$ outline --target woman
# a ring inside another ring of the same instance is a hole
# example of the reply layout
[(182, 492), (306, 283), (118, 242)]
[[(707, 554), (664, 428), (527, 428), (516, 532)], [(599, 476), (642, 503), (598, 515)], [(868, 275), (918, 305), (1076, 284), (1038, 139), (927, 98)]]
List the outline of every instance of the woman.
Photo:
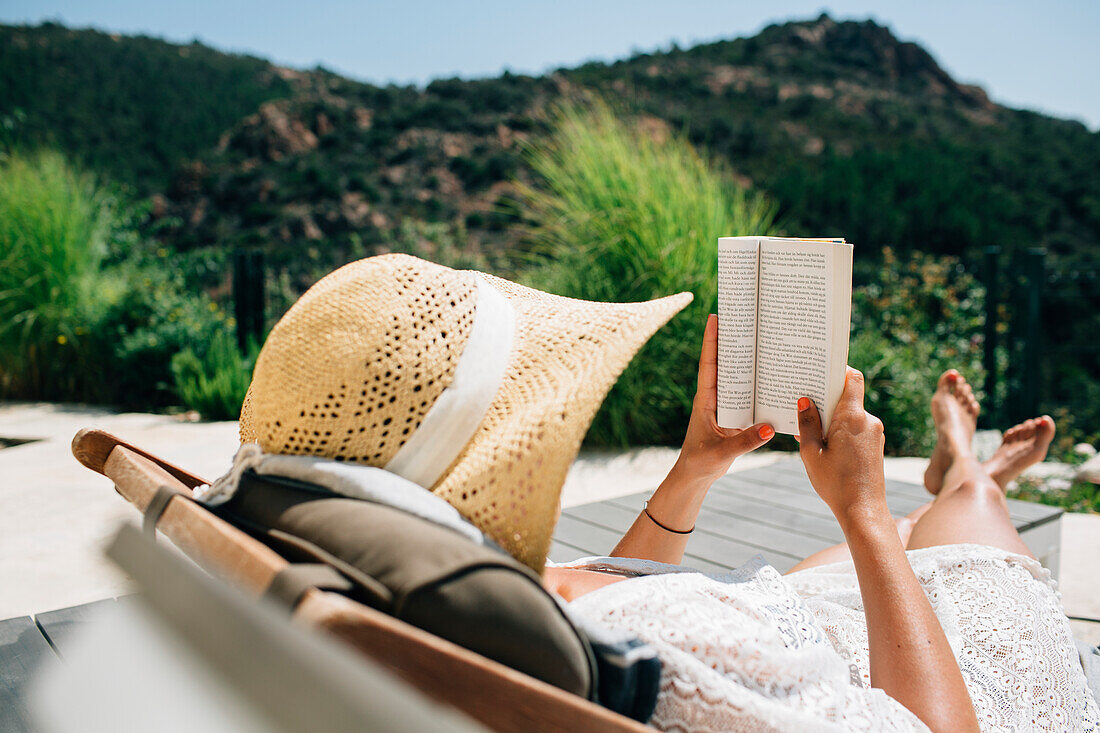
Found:
[[(882, 424), (863, 410), (863, 377), (853, 369), (826, 436), (810, 400), (797, 401), (802, 455), (812, 483), (840, 522), (848, 543), (809, 559), (785, 578), (761, 561), (715, 578), (677, 566), (707, 489), (738, 456), (764, 444), (774, 432), (764, 424), (741, 431), (719, 430), (715, 424), (716, 319), (707, 324), (694, 409), (678, 464), (609, 558), (583, 567), (548, 569), (544, 579), (578, 611), (634, 633), (656, 648), (664, 665), (655, 726), (683, 730), (860, 729), (869, 730), (1094, 729), (1100, 716), (1088, 691), (1052, 581), (1012, 530), (1000, 485), (1043, 455), (1054, 428), (1047, 417), (1013, 429), (992, 463), (981, 466), (968, 451), (978, 409), (964, 380), (952, 371), (942, 377), (932, 404), (940, 439), (925, 482), (936, 499), (896, 527), (885, 508)], [(620, 372), (650, 335), (690, 301), (689, 293), (633, 304), (592, 303), (553, 296), (480, 273), (457, 271), (404, 255), (384, 255), (349, 264), (321, 280), (284, 315), (263, 344), (241, 416), (241, 442), (258, 443), (261, 453), (345, 462), (357, 486), (395, 479), (413, 495), (457, 512), (519, 561), (542, 573), (557, 515), (562, 483), (593, 415)], [(607, 567), (636, 577), (590, 570)]]
[[(941, 376), (931, 404), (938, 440), (924, 482), (935, 499), (895, 523), (886, 507), (882, 423), (863, 409), (863, 376), (851, 368), (828, 435), (823, 435), (817, 408), (807, 398), (799, 399), (800, 454), (814, 488), (836, 516), (847, 542), (799, 562), (779, 589), (795, 607), (779, 609), (768, 622), (804, 621), (831, 629), (825, 644), (853, 661), (852, 677), (865, 662), (868, 687), (879, 689), (914, 716), (871, 699), (823, 706), (804, 700), (771, 704), (767, 695), (727, 696), (722, 687), (744, 686), (745, 657), (766, 653), (767, 645), (743, 644), (727, 636), (718, 649), (703, 642), (717, 629), (728, 634), (739, 614), (768, 616), (768, 604), (749, 601), (735, 593), (715, 603), (723, 579), (647, 578), (648, 586), (633, 593), (615, 587), (625, 576), (613, 574), (616, 563), (603, 559), (547, 569), (546, 585), (573, 602), (573, 609), (634, 632), (656, 647), (666, 667), (662, 696), (653, 722), (659, 727), (712, 729), (804, 723), (878, 729), (891, 727), (955, 731), (986, 729), (1062, 730), (1095, 725), (1095, 708), (1075, 671), (1065, 622), (1049, 579), (1019, 537), (1009, 517), (1003, 488), (1027, 467), (1043, 459), (1055, 429), (1047, 415), (1009, 429), (996, 455), (981, 465), (970, 449), (979, 408), (968, 383), (953, 369)], [(734, 459), (764, 444), (772, 434), (766, 425), (735, 431), (720, 429), (715, 422), (717, 319), (711, 315), (706, 328), (693, 412), (678, 462), (611, 555), (678, 565), (709, 485), (726, 472)], [(773, 676), (759, 690), (779, 681), (789, 699), (829, 684), (828, 675), (792, 680), (790, 670), (764, 665), (751, 671)], [(1060, 699), (1054, 684), (1030, 688), (1023, 671), (1041, 669), (1039, 676), (1077, 690)], [(981, 656), (1000, 646), (1008, 648), (1010, 659), (983, 664), (956, 655)], [(960, 619), (960, 609), (1009, 623), (1008, 629), (983, 628), (982, 619)], [(865, 631), (835, 623), (853, 610), (864, 612)], [(937, 597), (956, 565), (966, 580)], [(728, 664), (727, 685), (712, 670)], [(1013, 612), (1038, 623), (1014, 624)], [(974, 592), (988, 596), (980, 604), (965, 598)], [(951, 640), (936, 616), (947, 616)], [(757, 630), (747, 618), (744, 633)], [(1036, 691), (1042, 700), (1026, 699)]]

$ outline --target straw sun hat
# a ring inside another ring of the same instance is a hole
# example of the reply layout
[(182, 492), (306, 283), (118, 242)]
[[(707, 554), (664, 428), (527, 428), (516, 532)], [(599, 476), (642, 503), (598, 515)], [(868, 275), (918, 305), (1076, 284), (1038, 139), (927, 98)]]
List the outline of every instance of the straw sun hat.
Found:
[(458, 271), (406, 255), (391, 254), (360, 260), (332, 272), (306, 292), (272, 330), (258, 358), (241, 417), (241, 442), (256, 442), (268, 453), (310, 455), (386, 468), (440, 495), (525, 565), (542, 571), (558, 512), (560, 489), (592, 418), (616, 378), (647, 339), (692, 299), (688, 292), (642, 303), (617, 304), (589, 302), (555, 296), (475, 271)]

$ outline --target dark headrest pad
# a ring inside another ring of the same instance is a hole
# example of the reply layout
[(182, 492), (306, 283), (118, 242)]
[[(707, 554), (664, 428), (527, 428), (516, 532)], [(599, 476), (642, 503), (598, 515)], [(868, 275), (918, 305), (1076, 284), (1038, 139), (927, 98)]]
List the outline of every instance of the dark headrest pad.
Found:
[(339, 497), (308, 484), (246, 472), (233, 499), (218, 508), (219, 514), (268, 540), (276, 549), (334, 565), (360, 587), (350, 596), (457, 644), (568, 691), (591, 699), (596, 684), (590, 648), (531, 570), (498, 549), (478, 544), (456, 531), (391, 507), (366, 501)]

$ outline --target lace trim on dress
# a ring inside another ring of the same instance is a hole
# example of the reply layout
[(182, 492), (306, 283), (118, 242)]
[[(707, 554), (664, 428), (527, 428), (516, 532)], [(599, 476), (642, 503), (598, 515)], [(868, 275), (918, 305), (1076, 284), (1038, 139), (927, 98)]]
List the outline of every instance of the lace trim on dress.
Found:
[[(634, 570), (640, 577), (601, 588), (574, 600), (569, 607), (613, 627), (631, 631), (656, 649), (663, 665), (661, 692), (651, 725), (664, 730), (805, 730), (926, 731), (926, 727), (907, 709), (870, 684), (866, 623), (852, 563), (840, 563), (782, 576), (760, 557), (728, 574), (710, 575), (645, 561), (630, 563), (614, 558), (589, 558), (568, 565), (601, 564)], [(914, 572), (930, 600), (958, 660), (983, 730), (1096, 731), (1100, 714), (1087, 686), (1053, 579), (1039, 562), (987, 546), (953, 545), (908, 552)]]

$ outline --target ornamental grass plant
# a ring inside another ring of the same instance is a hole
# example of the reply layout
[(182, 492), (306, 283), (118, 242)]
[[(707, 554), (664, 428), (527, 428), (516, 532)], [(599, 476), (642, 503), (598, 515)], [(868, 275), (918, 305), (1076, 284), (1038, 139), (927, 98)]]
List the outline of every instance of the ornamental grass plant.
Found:
[(190, 346), (171, 358), (171, 369), (179, 398), (186, 406), (199, 412), (205, 420), (235, 420), (239, 417), (244, 398), (249, 386), (259, 347), (253, 343), (247, 356), (242, 356), (235, 338), (228, 330), (217, 330), (202, 351)]
[(691, 290), (696, 300), (653, 337), (615, 384), (586, 437), (590, 444), (608, 446), (671, 444), (681, 441), (695, 389), (697, 361), (707, 314), (717, 311), (716, 247), (718, 237), (772, 233), (775, 208), (770, 201), (737, 185), (728, 169), (703, 157), (684, 137), (663, 127), (646, 127), (621, 119), (601, 100), (592, 99), (559, 107), (553, 133), (528, 147), (526, 156), (539, 182), (521, 191), (526, 216), (530, 216), (534, 258), (521, 278), (526, 284), (564, 296), (601, 301), (640, 301)]
[(44, 150), (32, 153), (9, 153), (0, 158), (0, 398), (107, 404), (141, 410), (183, 407), (196, 409), (211, 419), (237, 417), (255, 355), (241, 355), (232, 340), (233, 322), (207, 294), (189, 285), (179, 270), (179, 257), (140, 238), (133, 213), (92, 177), (76, 169), (59, 152)]
[(95, 326), (119, 289), (118, 281), (105, 273), (101, 266), (115, 221), (113, 202), (91, 176), (72, 167), (58, 152), (42, 151), (31, 154), (11, 153), (0, 159), (0, 397), (98, 401), (104, 365), (95, 357), (103, 350)]

